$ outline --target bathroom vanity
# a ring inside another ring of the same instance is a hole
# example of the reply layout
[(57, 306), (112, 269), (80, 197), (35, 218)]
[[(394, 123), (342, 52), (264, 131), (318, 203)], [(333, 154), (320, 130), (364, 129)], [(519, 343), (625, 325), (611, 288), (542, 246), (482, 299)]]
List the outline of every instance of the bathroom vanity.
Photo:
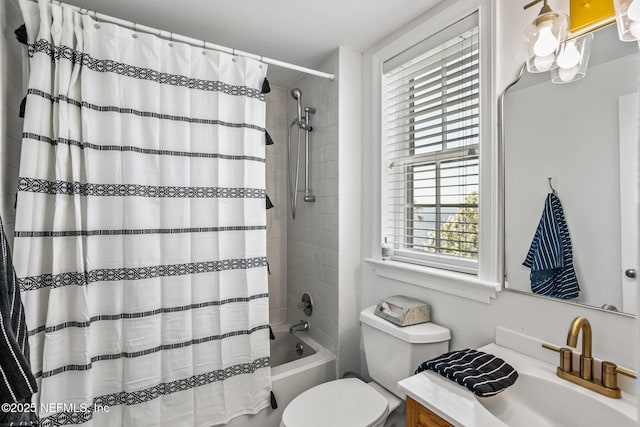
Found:
[(559, 354), (549, 350), (537, 339), (499, 327), (496, 331), (496, 343), (483, 346), (480, 350), (496, 355), (514, 367), (520, 375), (515, 384), (497, 395), (489, 397), (478, 397), (464, 387), (432, 371), (426, 371), (400, 381), (397, 386), (407, 395), (407, 427), (448, 426), (483, 427), (511, 426), (534, 427), (591, 426), (614, 425), (618, 427), (638, 426), (638, 417), (634, 392), (634, 381), (627, 377), (619, 377), (619, 383), (622, 390), (621, 397), (616, 399), (599, 394), (557, 376)]
[(407, 397), (406, 408), (406, 427), (453, 427), (453, 425), (442, 418), (410, 397)]

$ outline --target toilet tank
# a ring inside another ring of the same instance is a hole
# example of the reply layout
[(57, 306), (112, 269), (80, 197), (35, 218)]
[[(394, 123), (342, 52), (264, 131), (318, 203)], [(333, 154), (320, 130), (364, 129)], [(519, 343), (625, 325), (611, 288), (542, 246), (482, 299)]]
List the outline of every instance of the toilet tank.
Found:
[(376, 305), (363, 309), (360, 315), (360, 319), (366, 360), (370, 377), (376, 382), (400, 397), (404, 397), (397, 388), (397, 382), (412, 375), (421, 363), (444, 353), (448, 352), (451, 335), (448, 329), (430, 322), (404, 327), (397, 326), (375, 315)]

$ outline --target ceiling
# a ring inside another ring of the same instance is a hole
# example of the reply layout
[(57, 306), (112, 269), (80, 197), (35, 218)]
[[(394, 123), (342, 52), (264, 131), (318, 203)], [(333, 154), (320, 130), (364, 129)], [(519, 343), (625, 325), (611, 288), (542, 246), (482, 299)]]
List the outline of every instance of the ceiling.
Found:
[[(312, 68), (326, 58), (332, 50), (339, 46), (345, 46), (363, 52), (389, 34), (399, 29), (438, 3), (441, 0), (321, 0), (305, 3), (293, 0), (114, 0), (107, 1), (85, 0), (64, 0), (66, 3), (149, 26), (213, 43)], [(293, 85), (300, 74), (271, 65), (268, 76), (272, 85), (288, 87)]]

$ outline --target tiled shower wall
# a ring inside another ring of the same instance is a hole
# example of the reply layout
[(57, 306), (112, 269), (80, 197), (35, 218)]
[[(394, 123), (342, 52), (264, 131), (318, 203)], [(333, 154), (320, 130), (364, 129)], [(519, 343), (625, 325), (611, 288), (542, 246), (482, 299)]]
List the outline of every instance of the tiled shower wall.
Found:
[[(316, 197), (316, 203), (303, 202), (304, 193), (299, 192), (296, 219), (287, 214), (287, 318), (290, 323), (295, 323), (303, 319), (309, 320), (311, 337), (334, 353), (338, 350), (339, 291), (338, 284), (338, 101), (338, 80), (333, 81), (311, 76), (304, 76), (293, 86), (302, 89), (304, 106), (316, 107), (317, 111), (310, 119), (313, 129), (310, 135), (310, 187)], [(338, 75), (338, 49), (321, 64), (313, 68)], [(297, 307), (304, 292), (310, 293), (314, 301), (314, 309), (311, 317), (307, 317)], [(296, 103), (287, 89), (286, 96), (287, 112), (286, 127), (296, 115)], [(300, 189), (304, 189), (304, 176), (300, 175)], [(301, 160), (301, 172), (304, 167), (304, 159)], [(298, 133), (294, 127), (294, 137)]]
[(275, 144), (266, 147), (266, 190), (274, 206), (267, 211), (267, 253), (270, 270), (269, 281), (269, 288), (270, 324), (284, 323), (287, 319), (287, 198), (286, 175), (286, 131), (285, 96), (286, 92), (284, 88), (272, 86), (271, 92), (266, 95), (267, 108), (266, 115), (266, 121), (267, 129)]
[(20, 156), (22, 121), (18, 116), (20, 103), (24, 95), (23, 89), (22, 44), (18, 43), (13, 33), (15, 29), (23, 23), (22, 17), (17, 2), (13, 0), (3, 0), (0, 5), (0, 16), (2, 29), (0, 45), (0, 160), (2, 167), (0, 171), (0, 193), (1, 197), (0, 212), (8, 240), (12, 244), (15, 225), (15, 211), (14, 206), (17, 188), (18, 168)]

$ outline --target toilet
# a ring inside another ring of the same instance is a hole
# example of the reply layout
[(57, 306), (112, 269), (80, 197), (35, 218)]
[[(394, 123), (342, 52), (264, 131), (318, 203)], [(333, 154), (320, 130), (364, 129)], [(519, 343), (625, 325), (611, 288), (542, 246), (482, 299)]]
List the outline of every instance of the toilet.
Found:
[(397, 387), (397, 382), (412, 375), (421, 363), (447, 352), (451, 335), (448, 329), (430, 322), (406, 327), (399, 327), (375, 315), (375, 305), (362, 310), (360, 319), (365, 356), (372, 382), (367, 383), (355, 378), (340, 379), (321, 384), (304, 392), (292, 400), (283, 412), (280, 427), (382, 427), (390, 413), (402, 403), (403, 396)]

